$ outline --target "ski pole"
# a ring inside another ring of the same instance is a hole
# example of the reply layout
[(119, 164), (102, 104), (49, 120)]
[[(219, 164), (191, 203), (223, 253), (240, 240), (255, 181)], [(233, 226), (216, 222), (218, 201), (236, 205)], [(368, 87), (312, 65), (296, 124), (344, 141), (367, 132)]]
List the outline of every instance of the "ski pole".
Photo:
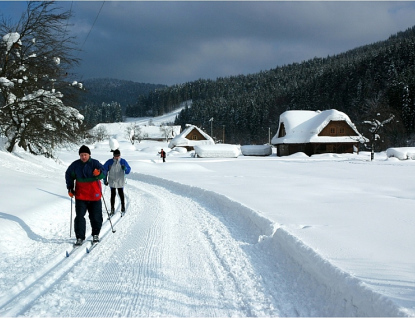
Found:
[(111, 218), (108, 211), (107, 207), (106, 202), (103, 195), (102, 194), (102, 190), (101, 193), (104, 204), (108, 217), (109, 223), (110, 221), (111, 228), (113, 233), (117, 232), (116, 231), (113, 227), (111, 220)]
[[(127, 176), (128, 175), (124, 174), (125, 178), (125, 182), (123, 190), (124, 192), (124, 204), (126, 207), (126, 202), (127, 198), (126, 191), (125, 191), (127, 183)], [(123, 214), (121, 211), (121, 216), (122, 218), (124, 213), (125, 215), (125, 211)]]
[(73, 199), (71, 196), (71, 208), (70, 223), (70, 238), (71, 236), (72, 222), (72, 211), (73, 207), (72, 209), (73, 203)]

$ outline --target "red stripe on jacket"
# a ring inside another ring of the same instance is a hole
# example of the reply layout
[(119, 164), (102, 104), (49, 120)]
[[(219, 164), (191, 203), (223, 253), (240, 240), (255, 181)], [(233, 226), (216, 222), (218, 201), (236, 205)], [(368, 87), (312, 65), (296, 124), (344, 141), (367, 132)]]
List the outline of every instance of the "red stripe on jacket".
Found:
[(89, 182), (82, 182), (76, 181), (75, 196), (75, 198), (79, 200), (92, 201), (97, 201), (101, 199), (102, 192), (102, 188), (101, 183), (98, 179), (97, 181)]

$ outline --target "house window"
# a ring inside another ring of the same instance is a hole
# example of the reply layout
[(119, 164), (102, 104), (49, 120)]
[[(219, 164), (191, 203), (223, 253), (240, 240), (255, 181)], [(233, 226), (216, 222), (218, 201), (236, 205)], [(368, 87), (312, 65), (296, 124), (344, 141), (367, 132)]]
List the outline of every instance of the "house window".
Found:
[(197, 140), (197, 138), (198, 140), (197, 135), (192, 135), (192, 140)]
[(331, 135), (335, 135), (336, 133), (336, 128), (335, 127), (331, 127), (330, 129), (330, 133)]
[(339, 128), (339, 133), (340, 135), (344, 135), (345, 133), (345, 129), (343, 128)]

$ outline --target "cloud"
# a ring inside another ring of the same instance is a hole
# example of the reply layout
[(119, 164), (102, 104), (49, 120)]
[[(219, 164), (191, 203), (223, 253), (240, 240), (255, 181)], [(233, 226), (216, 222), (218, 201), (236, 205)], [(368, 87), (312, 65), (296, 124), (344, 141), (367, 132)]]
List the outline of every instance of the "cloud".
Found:
[[(212, 78), (252, 73), (314, 58), (337, 54), (364, 45), (387, 39), (391, 35), (413, 26), (413, 17), (415, 13), (415, 2), (379, 1), (303, 1), (136, 1), (75, 1), (58, 3), (73, 11), (71, 31), (76, 34), (82, 51), (79, 56), (83, 61), (75, 71), (83, 78), (108, 77), (158, 84), (176, 84), (203, 78)], [(1, 1), (0, 12), (4, 6), (13, 6), (13, 1)]]

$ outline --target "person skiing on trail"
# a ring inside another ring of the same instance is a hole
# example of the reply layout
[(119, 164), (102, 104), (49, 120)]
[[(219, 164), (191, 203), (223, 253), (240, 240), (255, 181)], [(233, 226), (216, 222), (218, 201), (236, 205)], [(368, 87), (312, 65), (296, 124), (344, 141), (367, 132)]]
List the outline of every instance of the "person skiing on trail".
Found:
[(166, 154), (166, 153), (162, 148), (161, 151), (157, 154), (160, 154), (160, 156), (163, 160), (163, 162), (165, 162)]
[(115, 203), (116, 191), (117, 189), (120, 198), (121, 204), (121, 212), (125, 212), (125, 200), (124, 193), (123, 189), (125, 184), (125, 175), (130, 173), (131, 169), (127, 161), (123, 158), (121, 158), (121, 154), (119, 149), (115, 149), (113, 153), (113, 158), (109, 159), (105, 162), (104, 167), (108, 172), (107, 177), (104, 183), (106, 186), (109, 185), (111, 189), (111, 211), (110, 216), (114, 215), (115, 211)]
[(100, 180), (106, 177), (107, 172), (103, 165), (97, 160), (91, 158), (91, 151), (87, 146), (82, 145), (79, 150), (80, 159), (73, 162), (67, 169), (65, 174), (66, 184), (68, 190), (68, 194), (71, 198), (75, 196), (75, 208), (76, 216), (74, 222), (74, 230), (77, 238), (75, 245), (82, 245), (86, 235), (86, 225), (85, 216), (87, 210), (88, 212), (92, 231), (93, 243), (99, 242), (99, 236), (103, 221), (101, 196), (102, 198), (102, 188)]

